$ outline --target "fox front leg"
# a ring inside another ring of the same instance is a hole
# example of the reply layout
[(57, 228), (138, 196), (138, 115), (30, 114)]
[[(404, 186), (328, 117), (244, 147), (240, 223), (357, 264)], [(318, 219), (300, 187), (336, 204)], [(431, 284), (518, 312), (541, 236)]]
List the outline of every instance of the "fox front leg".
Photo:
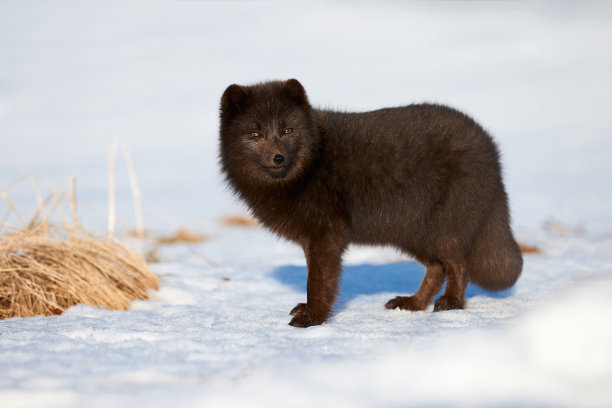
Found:
[(308, 267), (307, 290), (307, 302), (298, 304), (291, 312), (293, 317), (289, 324), (295, 327), (306, 327), (323, 324), (331, 314), (338, 292), (339, 281), (342, 268), (342, 255), (346, 247), (345, 243), (335, 235), (328, 234), (321, 238), (311, 240), (304, 248)]

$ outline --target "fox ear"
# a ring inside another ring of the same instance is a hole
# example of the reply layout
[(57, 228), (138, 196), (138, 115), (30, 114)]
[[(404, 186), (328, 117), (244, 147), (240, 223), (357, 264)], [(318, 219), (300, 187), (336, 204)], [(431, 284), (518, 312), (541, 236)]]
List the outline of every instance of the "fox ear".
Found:
[(221, 99), (221, 114), (224, 116), (230, 116), (240, 111), (244, 106), (249, 98), (249, 93), (248, 89), (242, 86), (235, 84), (231, 84), (225, 91)]
[(282, 82), (282, 89), (289, 98), (300, 107), (308, 108), (310, 107), (307, 96), (305, 90), (299, 81), (295, 79), (290, 79)]

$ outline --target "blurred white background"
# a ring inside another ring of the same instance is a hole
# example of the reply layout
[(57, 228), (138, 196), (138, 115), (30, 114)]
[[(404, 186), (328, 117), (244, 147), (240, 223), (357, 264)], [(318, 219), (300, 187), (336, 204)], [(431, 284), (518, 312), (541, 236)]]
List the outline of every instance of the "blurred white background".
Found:
[[(303, 82), (315, 106), (347, 110), (368, 110), (425, 101), (446, 103), (469, 113), (492, 133), (501, 148), (515, 227), (537, 227), (551, 216), (571, 226), (583, 225), (593, 233), (611, 232), (612, 177), (612, 6), (610, 2), (530, 1), (416, 1), (354, 2), (232, 1), (80, 2), (6, 1), (0, 4), (0, 185), (19, 206), (36, 206), (30, 185), (7, 188), (23, 174), (18, 165), (48, 184), (68, 189), (71, 174), (77, 177), (82, 213), (94, 208), (102, 225), (106, 208), (106, 154), (114, 138), (129, 143), (147, 208), (148, 221), (176, 226), (243, 210), (224, 187), (217, 166), (218, 101), (227, 85), (293, 77)], [(127, 176), (120, 159), (117, 170), (119, 214), (130, 222), (131, 200)], [(6, 204), (0, 200), (0, 213), (6, 212)]]

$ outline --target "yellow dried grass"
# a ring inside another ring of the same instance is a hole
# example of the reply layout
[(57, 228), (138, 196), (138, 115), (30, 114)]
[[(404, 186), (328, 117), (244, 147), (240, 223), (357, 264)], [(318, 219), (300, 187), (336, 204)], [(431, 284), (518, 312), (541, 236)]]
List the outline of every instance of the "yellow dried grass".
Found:
[(228, 216), (223, 218), (222, 217), (220, 221), (223, 226), (234, 227), (254, 227), (258, 225), (258, 221), (250, 216), (238, 215), (234, 215), (232, 216)]
[(32, 230), (23, 230), (0, 236), (0, 318), (21, 317), (59, 314), (74, 305), (81, 303), (113, 309), (127, 310), (134, 299), (149, 299), (148, 289), (158, 289), (159, 278), (150, 271), (145, 261), (129, 252), (125, 247), (112, 237), (96, 238), (85, 233), (78, 234), (73, 230), (68, 232), (68, 238), (61, 238), (58, 232), (50, 229), (44, 224)]
[(166, 244), (189, 243), (199, 243), (204, 242), (207, 238), (203, 235), (192, 232), (186, 229), (180, 229), (174, 234), (169, 236), (159, 237), (157, 241), (161, 244)]
[(542, 252), (541, 251), (538, 247), (520, 243), (519, 244), (520, 249), (523, 254), (539, 254)]
[[(0, 319), (15, 317), (60, 314), (75, 304), (87, 304), (113, 309), (127, 310), (134, 299), (149, 299), (149, 290), (158, 288), (159, 278), (151, 272), (145, 260), (131, 252), (110, 234), (97, 237), (86, 232), (80, 222), (77, 212), (76, 180), (72, 178), (71, 195), (54, 188), (44, 202), (39, 187), (34, 177), (28, 174), (8, 187), (12, 187), (25, 179), (32, 183), (37, 199), (37, 208), (29, 223), (11, 201), (5, 189), (0, 189), (0, 198), (8, 204), (9, 210), (0, 224)], [(47, 204), (52, 204), (63, 220), (62, 227), (50, 228)], [(20, 228), (8, 227), (6, 221), (11, 212), (19, 219)], [(72, 218), (72, 227), (61, 205), (65, 200), (69, 202)], [(109, 226), (114, 223), (114, 208), (109, 208)], [(131, 176), (132, 184), (135, 185), (135, 176)], [(114, 185), (109, 193), (114, 196)], [(140, 222), (138, 228), (143, 230)]]

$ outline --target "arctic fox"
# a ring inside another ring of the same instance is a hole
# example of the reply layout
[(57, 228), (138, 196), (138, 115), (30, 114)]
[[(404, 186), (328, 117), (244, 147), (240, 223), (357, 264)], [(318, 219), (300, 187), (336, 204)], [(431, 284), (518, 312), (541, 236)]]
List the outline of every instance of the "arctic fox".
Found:
[(312, 108), (302, 85), (295, 78), (246, 86), (230, 85), (222, 95), (220, 113), (220, 160), (227, 182), (263, 225), (280, 236), (295, 242), (303, 247), (308, 265), (307, 302), (298, 304), (291, 312), (293, 326), (306, 327), (323, 323), (330, 316), (338, 291), (343, 253), (349, 244), (391, 245), (413, 256), (426, 267), (426, 274), (418, 291), (413, 296), (398, 296), (387, 303), (385, 307), (416, 311), (425, 309), (447, 280), (445, 293), (434, 302), (434, 311), (465, 308), (465, 287), (469, 280), (488, 290), (503, 290), (513, 285), (521, 273), (522, 255), (510, 229), (507, 196), (503, 185), (497, 148), (488, 133), (467, 115), (449, 107), (432, 104), (419, 104), (360, 113), (348, 113)]

